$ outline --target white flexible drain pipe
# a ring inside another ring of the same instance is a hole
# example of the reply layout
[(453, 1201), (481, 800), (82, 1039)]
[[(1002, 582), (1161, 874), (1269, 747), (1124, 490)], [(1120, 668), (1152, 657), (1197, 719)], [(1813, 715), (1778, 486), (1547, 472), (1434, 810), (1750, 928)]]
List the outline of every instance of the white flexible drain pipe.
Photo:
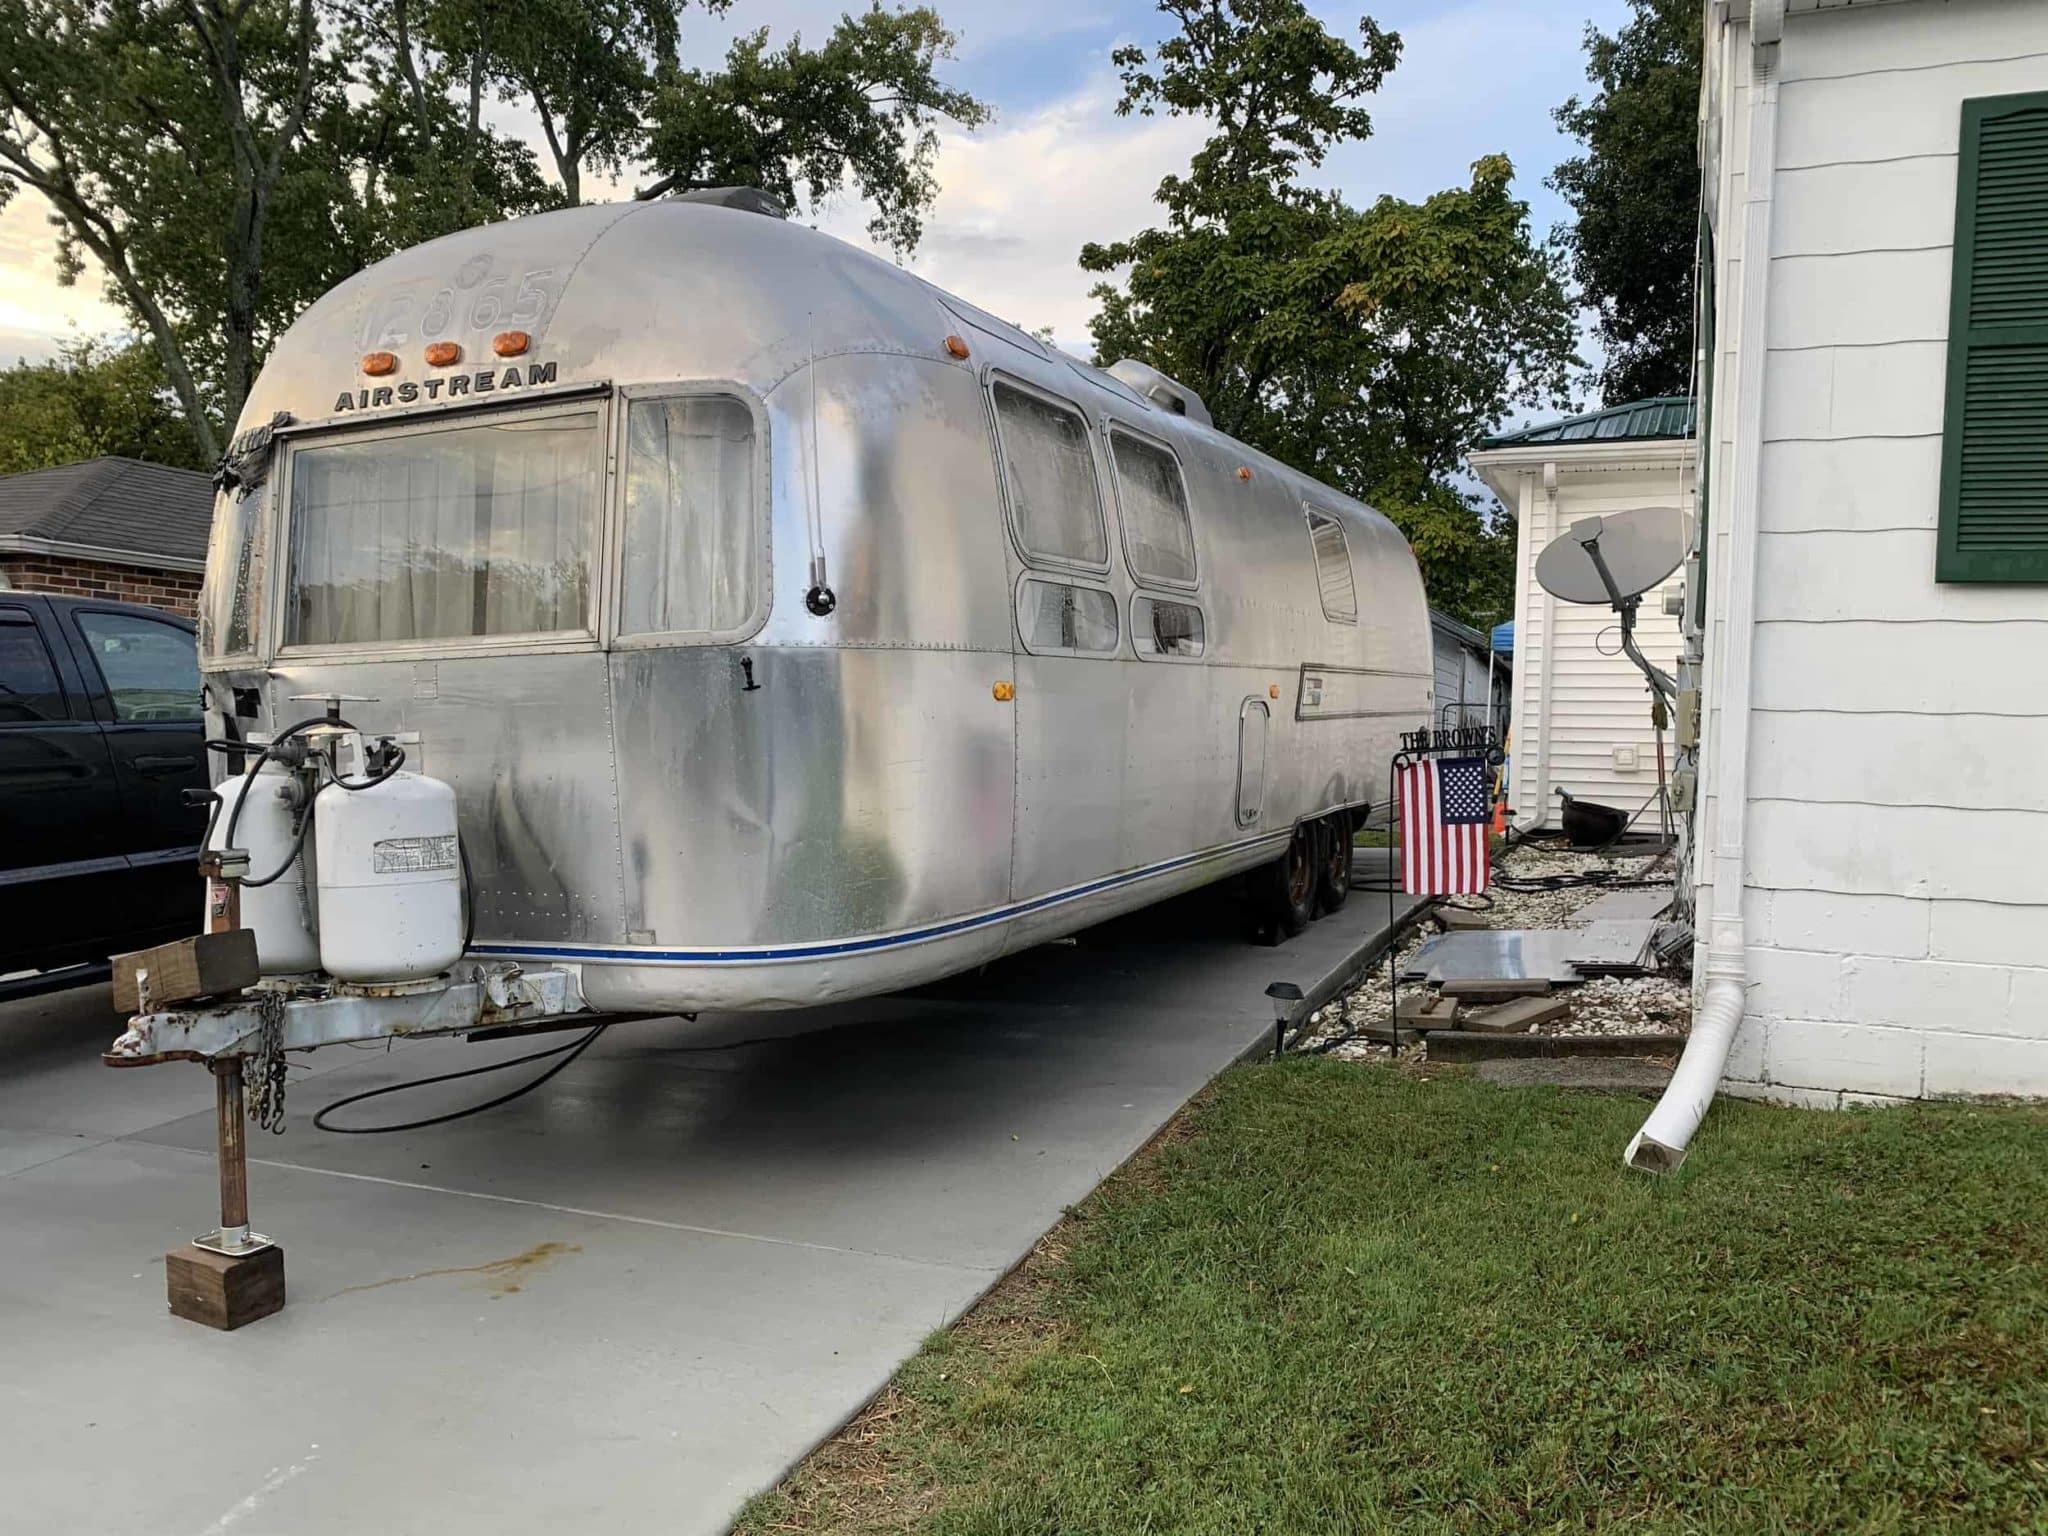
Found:
[[(1716, 802), (1712, 912), (1702, 997), (1684, 1053), (1668, 1087), (1624, 1154), (1628, 1167), (1666, 1174), (1678, 1169), (1721, 1081), (1730, 1048), (1746, 1011), (1746, 946), (1742, 910), (1755, 589), (1768, 287), (1778, 99), (1778, 52), (1786, 0), (1756, 0), (1751, 23), (1751, 74), (1735, 448), (1726, 555), (1726, 587), (1719, 659), (1721, 713), (1713, 779)], [(1701, 440), (1698, 452), (1712, 452), (1712, 444)]]

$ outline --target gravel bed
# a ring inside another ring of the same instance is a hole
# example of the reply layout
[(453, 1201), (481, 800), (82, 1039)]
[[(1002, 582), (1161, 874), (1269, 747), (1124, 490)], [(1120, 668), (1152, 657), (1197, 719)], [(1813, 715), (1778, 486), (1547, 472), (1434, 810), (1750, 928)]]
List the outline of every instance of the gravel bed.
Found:
[[(1557, 994), (1572, 1001), (1572, 1014), (1531, 1032), (1570, 1036), (1686, 1032), (1691, 1018), (1691, 984), (1684, 975), (1657, 974), (1639, 977), (1599, 977), (1558, 987)], [(1314, 1012), (1293, 1047), (1358, 1060), (1387, 1060), (1394, 1054), (1388, 1046), (1363, 1039), (1341, 1038), (1372, 1027), (1384, 1027), (1391, 1013), (1387, 961), (1380, 962), (1347, 993)], [(1583, 886), (1554, 890), (1515, 890), (1498, 884), (1484, 897), (1447, 897), (1445, 905), (1482, 910), (1493, 928), (1563, 928), (1574, 914), (1606, 893), (1601, 886)], [(1506, 855), (1498, 873), (1523, 880), (1612, 869), (1618, 880), (1672, 879), (1670, 857), (1609, 859), (1553, 845), (1522, 845)], [(1427, 921), (1406, 935), (1391, 958), (1401, 965), (1440, 928)], [(1401, 986), (1402, 998), (1429, 996), (1433, 989), (1412, 981)], [(1426, 1058), (1426, 1043), (1400, 1051), (1402, 1059)], [(1371, 893), (1361, 893), (1353, 900), (1373, 900)]]

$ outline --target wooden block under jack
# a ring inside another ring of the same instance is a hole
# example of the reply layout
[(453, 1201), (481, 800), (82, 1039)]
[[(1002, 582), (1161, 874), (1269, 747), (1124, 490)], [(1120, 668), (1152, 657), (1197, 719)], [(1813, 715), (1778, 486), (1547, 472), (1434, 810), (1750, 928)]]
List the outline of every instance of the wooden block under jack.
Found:
[(286, 1299), (283, 1250), (273, 1243), (248, 1253), (230, 1256), (191, 1243), (170, 1251), (165, 1258), (169, 1309), (174, 1315), (221, 1330), (233, 1330), (283, 1309)]
[[(194, 999), (234, 992), (255, 984), (259, 976), (254, 930), (238, 928), (200, 934), (145, 950), (113, 956), (110, 968), (115, 1009), (124, 1013), (145, 1012)], [(143, 1001), (138, 973), (146, 977), (148, 1004)]]

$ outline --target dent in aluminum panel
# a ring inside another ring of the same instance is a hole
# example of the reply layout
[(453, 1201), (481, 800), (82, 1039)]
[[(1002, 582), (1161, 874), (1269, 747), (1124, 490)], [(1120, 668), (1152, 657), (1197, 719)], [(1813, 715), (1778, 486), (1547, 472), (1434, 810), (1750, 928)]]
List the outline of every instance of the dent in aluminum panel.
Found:
[[(617, 653), (613, 658), (627, 927), (644, 943), (682, 947), (771, 944), (876, 934), (1000, 906), (1007, 898), (1011, 833), (1012, 706), (992, 698), (993, 684), (1009, 675), (1009, 658), (977, 653), (744, 647), (738, 651), (683, 647)], [(753, 660), (757, 690), (745, 692), (740, 656)]]
[(624, 936), (611, 732), (603, 655), (592, 653), (451, 656), (427, 661), (345, 663), (281, 667), (273, 677), (271, 701), (287, 723), (318, 711), (318, 705), (285, 702), (291, 694), (356, 694), (376, 701), (343, 705), (348, 719), (367, 732), (417, 731), (423, 740), (407, 764), (454, 787), (462, 840), (476, 885), (476, 936), (479, 942), (501, 939), (616, 941)]

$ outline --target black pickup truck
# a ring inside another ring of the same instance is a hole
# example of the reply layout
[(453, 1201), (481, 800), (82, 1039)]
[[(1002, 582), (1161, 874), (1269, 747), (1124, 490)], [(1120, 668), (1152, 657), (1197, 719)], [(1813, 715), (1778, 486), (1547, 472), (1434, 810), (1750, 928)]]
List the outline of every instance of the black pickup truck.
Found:
[(0, 590), (0, 977), (103, 962), (113, 954), (198, 932), (203, 900), (195, 863), (206, 814), (183, 803), (183, 791), (206, 785), (202, 706), (193, 624), (172, 614), (131, 604)]

